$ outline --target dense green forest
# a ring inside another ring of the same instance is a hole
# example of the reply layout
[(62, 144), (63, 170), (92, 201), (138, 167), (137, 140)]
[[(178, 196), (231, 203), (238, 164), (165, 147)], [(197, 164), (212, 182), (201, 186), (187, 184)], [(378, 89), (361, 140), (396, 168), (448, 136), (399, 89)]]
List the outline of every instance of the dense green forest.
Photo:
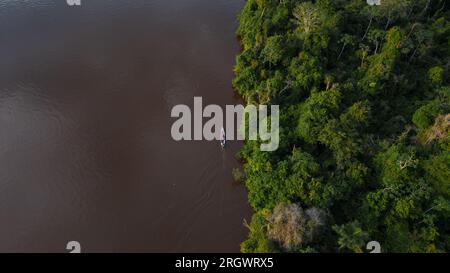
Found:
[(261, 152), (256, 141), (248, 141), (238, 155), (244, 163), (243, 173), (239, 174), (249, 191), (249, 201), (255, 212), (250, 223), (245, 223), (249, 229), (249, 237), (241, 245), (241, 252), (365, 252), (367, 241), (379, 241), (383, 252), (450, 252), (450, 76), (450, 3), (445, 0), (381, 0), (381, 5), (369, 6), (365, 0), (247, 0), (239, 19), (238, 35), (243, 47), (235, 66), (234, 87), (248, 104), (280, 104), (280, 148), (274, 152)]

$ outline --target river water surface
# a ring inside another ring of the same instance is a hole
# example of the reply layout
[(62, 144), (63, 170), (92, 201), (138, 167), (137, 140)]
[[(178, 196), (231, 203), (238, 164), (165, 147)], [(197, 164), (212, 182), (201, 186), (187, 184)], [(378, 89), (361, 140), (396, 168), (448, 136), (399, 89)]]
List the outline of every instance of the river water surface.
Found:
[(64, 0), (0, 0), (0, 252), (66, 252), (67, 241), (80, 241), (83, 252), (168, 252), (239, 251), (239, 244), (248, 233), (242, 222), (251, 215), (244, 187), (233, 183), (231, 170), (240, 165), (234, 157), (242, 144), (233, 142), (223, 153), (218, 142), (177, 142), (171, 139), (170, 129), (174, 119), (170, 118), (170, 111), (175, 104), (193, 105), (193, 96), (203, 96), (203, 104), (237, 104), (231, 85), (233, 64), (239, 49), (235, 36), (236, 16), (244, 4), (243, 0), (82, 0), (81, 7), (69, 7)]

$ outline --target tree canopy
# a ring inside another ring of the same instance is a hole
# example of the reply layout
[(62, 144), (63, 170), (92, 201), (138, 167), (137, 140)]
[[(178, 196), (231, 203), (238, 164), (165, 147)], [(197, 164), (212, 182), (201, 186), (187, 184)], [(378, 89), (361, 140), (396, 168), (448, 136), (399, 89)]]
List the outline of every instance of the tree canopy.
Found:
[[(249, 192), (249, 201), (255, 213), (249, 225), (249, 237), (241, 246), (242, 252), (363, 252), (368, 241), (378, 241), (385, 252), (445, 252), (450, 251), (450, 56), (450, 6), (446, 0), (382, 0), (380, 5), (369, 5), (363, 0), (247, 0), (239, 19), (240, 25), (237, 32), (242, 44), (242, 52), (237, 56), (233, 86), (248, 104), (280, 104), (280, 145), (278, 151), (262, 153), (256, 143), (248, 140), (239, 155), (244, 160), (245, 182)], [(313, 219), (320, 222), (317, 234)], [(314, 210), (316, 216), (309, 215)]]

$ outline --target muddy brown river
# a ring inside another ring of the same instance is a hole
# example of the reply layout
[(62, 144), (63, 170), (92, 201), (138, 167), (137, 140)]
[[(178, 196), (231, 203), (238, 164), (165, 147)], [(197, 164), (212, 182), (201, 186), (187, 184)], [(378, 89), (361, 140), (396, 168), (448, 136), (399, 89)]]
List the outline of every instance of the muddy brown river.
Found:
[(245, 188), (233, 182), (231, 170), (241, 164), (234, 158), (242, 144), (234, 141), (223, 152), (218, 141), (173, 141), (170, 131), (174, 119), (170, 117), (171, 108), (178, 104), (193, 105), (193, 96), (202, 96), (204, 104), (226, 105), (239, 103), (231, 87), (235, 57), (239, 50), (235, 35), (238, 13), (244, 4), (244, 0), (82, 0), (82, 6), (68, 6), (65, 0), (32, 0), (22, 1), (0, 0), (0, 252), (68, 252), (65, 245), (70, 241), (79, 241), (83, 252), (237, 252), (247, 233), (242, 221), (250, 217)]

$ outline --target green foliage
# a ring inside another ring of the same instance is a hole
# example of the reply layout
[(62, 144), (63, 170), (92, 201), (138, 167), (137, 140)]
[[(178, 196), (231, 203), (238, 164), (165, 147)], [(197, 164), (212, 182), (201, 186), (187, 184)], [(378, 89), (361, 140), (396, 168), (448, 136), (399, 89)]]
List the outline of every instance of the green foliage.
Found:
[(428, 74), (430, 81), (434, 84), (440, 85), (443, 81), (444, 69), (440, 67), (433, 67), (429, 69)]
[(268, 253), (272, 252), (276, 250), (274, 245), (272, 241), (267, 238), (267, 227), (268, 223), (265, 216), (264, 217), (264, 212), (260, 212), (253, 215), (252, 219), (251, 224), (247, 226), (249, 230), (249, 234), (248, 239), (241, 244), (241, 253)]
[(240, 183), (245, 181), (245, 173), (243, 173), (239, 168), (235, 168), (232, 170), (232, 174), (235, 181), (236, 182)]
[(284, 54), (284, 52), (283, 37), (279, 35), (277, 36), (269, 37), (266, 42), (264, 47), (261, 52), (261, 57), (263, 61), (263, 62), (268, 63), (274, 65), (278, 64), (281, 60)]
[(367, 233), (363, 231), (360, 224), (356, 221), (339, 226), (335, 225), (333, 229), (338, 235), (338, 241), (339, 249), (344, 250), (349, 250), (353, 252), (359, 253), (363, 252), (362, 249), (368, 237)]
[(422, 130), (427, 128), (432, 125), (436, 116), (440, 111), (440, 109), (439, 105), (437, 101), (431, 101), (419, 108), (414, 114), (412, 119), (413, 123), (417, 126), (419, 130)]
[(299, 120), (298, 131), (300, 136), (308, 143), (316, 143), (322, 128), (333, 115), (338, 108), (341, 98), (341, 93), (336, 89), (331, 89), (333, 90), (312, 93), (306, 101), (302, 104), (299, 115)]
[[(280, 104), (280, 146), (276, 152), (260, 152), (258, 144), (249, 140), (239, 154), (244, 161), (245, 183), (248, 189), (249, 201), (255, 212), (250, 227), (249, 237), (241, 246), (242, 252), (276, 252), (280, 251), (323, 252), (343, 251), (362, 252), (369, 240), (379, 241), (385, 252), (450, 252), (450, 79), (449, 75), (450, 51), (450, 7), (441, 0), (385, 0), (378, 6), (370, 6), (360, 0), (339, 1), (323, 0), (312, 1), (298, 0), (248, 0), (240, 15), (238, 32), (243, 50), (237, 58), (233, 85), (248, 103)], [(327, 221), (323, 224), (320, 237), (306, 239), (306, 208), (315, 208), (327, 212)], [(286, 218), (287, 204), (302, 204), (294, 218)], [(275, 217), (291, 221), (279, 221), (274, 229)]]
[(426, 172), (427, 176), (427, 180), (433, 183), (435, 191), (439, 194), (444, 195), (442, 196), (450, 197), (450, 153), (443, 152), (442, 154), (434, 155), (430, 158), (424, 162), (424, 168)]

